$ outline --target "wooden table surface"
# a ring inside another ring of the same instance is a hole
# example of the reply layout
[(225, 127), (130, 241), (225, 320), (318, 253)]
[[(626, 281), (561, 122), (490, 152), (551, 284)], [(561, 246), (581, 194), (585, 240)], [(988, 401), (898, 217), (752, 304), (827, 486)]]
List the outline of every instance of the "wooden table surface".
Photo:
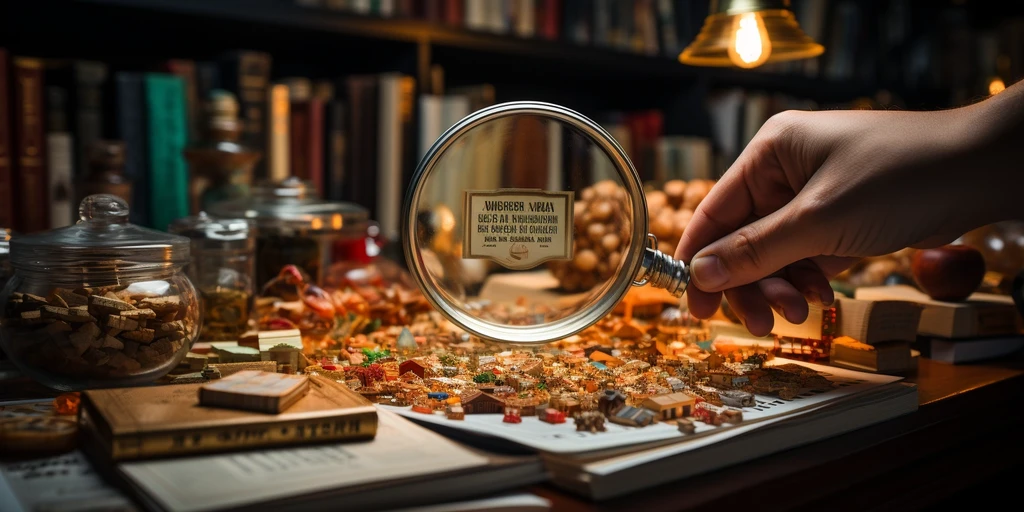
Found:
[[(866, 428), (697, 477), (602, 502), (592, 502), (548, 485), (535, 487), (530, 490), (553, 501), (555, 511), (645, 510), (649, 511), (700, 510), (877, 510), (916, 510), (944, 504), (944, 500), (1019, 468), (1024, 458), (1024, 416), (1015, 409), (1024, 394), (1024, 356), (974, 365), (948, 365), (921, 358), (918, 371), (906, 379), (918, 385), (920, 407), (917, 412)], [(995, 486), (982, 490), (978, 500), (1008, 495), (1014, 488), (1000, 489)]]

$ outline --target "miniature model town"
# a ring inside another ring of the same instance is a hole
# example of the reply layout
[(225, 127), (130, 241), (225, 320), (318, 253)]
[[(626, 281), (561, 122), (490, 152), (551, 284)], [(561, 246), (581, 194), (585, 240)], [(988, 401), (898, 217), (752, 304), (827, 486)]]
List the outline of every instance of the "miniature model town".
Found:
[[(773, 355), (759, 350), (712, 348), (705, 325), (674, 306), (660, 303), (629, 304), (578, 335), (546, 345), (512, 349), (477, 339), (459, 330), (433, 310), (416, 288), (382, 279), (343, 283), (331, 292), (308, 283), (298, 269), (288, 265), (265, 288), (256, 305), (259, 318), (258, 347), (263, 347), (262, 359), (277, 361), (279, 371), (314, 373), (336, 378), (375, 403), (405, 407), (422, 414), (442, 415), (455, 422), (474, 414), (500, 414), (506, 423), (518, 423), (526, 415), (553, 424), (574, 422), (578, 431), (603, 432), (607, 422), (640, 428), (660, 421), (675, 422), (683, 433), (693, 432), (693, 421), (716, 425), (742, 422), (741, 407), (754, 406), (754, 393), (790, 399), (806, 391), (825, 391), (834, 384), (814, 371), (796, 364), (765, 366)], [(501, 314), (524, 314), (530, 307), (522, 300), (512, 305), (478, 304), (482, 311), (501, 309)], [(206, 353), (211, 362), (231, 362), (239, 354), (230, 347)], [(301, 333), (301, 342), (275, 343), (275, 335)], [(261, 350), (252, 349), (258, 359)]]

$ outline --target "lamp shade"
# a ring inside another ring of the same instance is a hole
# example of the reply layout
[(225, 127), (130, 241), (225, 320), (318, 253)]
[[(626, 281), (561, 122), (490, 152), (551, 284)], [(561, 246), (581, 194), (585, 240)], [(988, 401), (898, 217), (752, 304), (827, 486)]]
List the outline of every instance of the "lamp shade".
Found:
[[(683, 64), (699, 66), (731, 66), (752, 67), (765, 63), (786, 61), (814, 57), (824, 53), (824, 47), (805, 34), (798, 24), (792, 11), (788, 9), (789, 1), (751, 0), (724, 0), (712, 3), (712, 13), (707, 18), (698, 36), (678, 57)], [(743, 55), (744, 40), (754, 45), (754, 55), (738, 58), (737, 46)]]

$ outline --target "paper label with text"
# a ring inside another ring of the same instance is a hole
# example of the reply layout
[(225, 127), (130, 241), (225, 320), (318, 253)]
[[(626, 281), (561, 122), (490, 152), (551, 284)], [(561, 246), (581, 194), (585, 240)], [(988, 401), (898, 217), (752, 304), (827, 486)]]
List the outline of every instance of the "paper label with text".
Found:
[(463, 257), (469, 259), (490, 259), (509, 269), (520, 270), (532, 268), (545, 261), (572, 258), (573, 192), (552, 192), (537, 190), (502, 189), (491, 191), (466, 191), (464, 195), (463, 224), (465, 228), (463, 248)]

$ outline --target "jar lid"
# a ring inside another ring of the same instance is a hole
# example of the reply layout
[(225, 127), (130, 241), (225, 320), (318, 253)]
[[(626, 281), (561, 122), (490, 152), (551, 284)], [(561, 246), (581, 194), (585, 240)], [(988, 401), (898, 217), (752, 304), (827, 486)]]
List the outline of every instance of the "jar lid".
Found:
[(194, 248), (202, 250), (253, 250), (255, 246), (255, 223), (250, 219), (227, 219), (211, 217), (205, 212), (201, 212), (197, 215), (178, 219), (171, 223), (169, 230), (172, 233), (187, 237), (191, 240)]
[(190, 239), (132, 224), (128, 221), (129, 209), (125, 199), (109, 194), (95, 194), (82, 199), (79, 209), (80, 220), (74, 225), (40, 233), (15, 237), (11, 241), (11, 265), (17, 269), (36, 271), (52, 271), (55, 280), (62, 275), (76, 276), (104, 272), (124, 272), (157, 270), (187, 264), (190, 256)]
[(280, 183), (255, 185), (249, 197), (213, 203), (208, 209), (209, 214), (217, 217), (253, 219), (261, 233), (284, 234), (302, 233), (365, 236), (369, 218), (368, 210), (353, 203), (321, 200), (315, 196), (315, 188), (297, 177), (289, 177)]
[(425, 154), (414, 174), (403, 212), (404, 248), (409, 270), (432, 305), (456, 325), (479, 338), (508, 343), (541, 343), (563, 339), (583, 330), (607, 316), (633, 285), (649, 284), (666, 290), (678, 301), (690, 280), (686, 265), (657, 250), (655, 238), (648, 233), (648, 210), (641, 180), (623, 149), (606, 130), (581, 114), (557, 105), (535, 102), (516, 102), (492, 106), (471, 114), (446, 131)]

